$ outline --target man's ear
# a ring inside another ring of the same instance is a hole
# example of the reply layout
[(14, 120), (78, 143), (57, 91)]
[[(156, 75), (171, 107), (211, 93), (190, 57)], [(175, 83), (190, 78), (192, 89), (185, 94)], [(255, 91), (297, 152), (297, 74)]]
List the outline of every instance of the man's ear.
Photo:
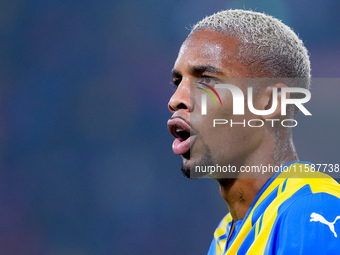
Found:
[[(278, 118), (279, 115), (281, 115), (282, 92), (282, 88), (287, 87), (289, 87), (288, 86), (282, 83), (276, 83), (278, 84), (271, 85), (265, 88), (264, 92), (264, 102), (263, 100), (264, 106), (264, 110), (268, 110), (273, 107), (276, 108), (271, 110), (274, 111), (267, 115), (262, 115), (260, 116), (264, 119), (271, 119)], [(275, 92), (274, 94), (275, 88), (277, 91), (277, 98), (275, 98)], [(286, 98), (290, 98), (290, 94), (286, 95)], [(273, 101), (274, 103), (276, 99), (277, 101), (277, 105), (276, 102), (273, 106)]]

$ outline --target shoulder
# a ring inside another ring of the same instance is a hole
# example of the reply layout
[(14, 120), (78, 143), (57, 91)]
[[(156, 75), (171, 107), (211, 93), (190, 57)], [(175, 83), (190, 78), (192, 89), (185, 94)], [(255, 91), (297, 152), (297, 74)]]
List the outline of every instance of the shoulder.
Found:
[(231, 214), (229, 212), (220, 222), (214, 233), (214, 237), (210, 245), (209, 252), (208, 250), (208, 255), (222, 254), (222, 251), (225, 250), (226, 242), (227, 235), (230, 231), (232, 220)]
[(299, 210), (312, 210), (310, 209), (321, 207), (320, 210), (325, 209), (330, 206), (338, 206), (340, 202), (340, 185), (337, 181), (330, 177), (321, 173), (315, 172), (308, 174), (308, 178), (300, 176), (285, 179), (280, 186), (282, 186), (281, 189), (278, 186), (277, 197), (281, 202), (281, 203), (278, 209), (278, 215), (281, 213), (286, 214), (292, 211)]
[(331, 180), (322, 181), (313, 180), (311, 184), (310, 180), (304, 187), (304, 192), (297, 192), (289, 199), (282, 203), (277, 212), (277, 216), (268, 240), (266, 251), (272, 254), (330, 254), (336, 254), (340, 249), (340, 220), (340, 192), (339, 185)]

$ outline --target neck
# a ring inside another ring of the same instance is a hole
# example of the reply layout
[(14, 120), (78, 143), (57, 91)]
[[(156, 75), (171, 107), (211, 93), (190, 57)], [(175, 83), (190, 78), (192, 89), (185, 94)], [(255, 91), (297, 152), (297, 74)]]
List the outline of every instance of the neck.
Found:
[[(260, 173), (252, 173), (242, 176), (241, 174), (235, 179), (218, 179), (220, 186), (220, 191), (221, 195), (227, 203), (232, 217), (235, 221), (244, 219), (255, 198), (266, 183), (274, 174), (274, 172), (268, 172), (264, 174)], [(278, 152), (277, 148), (283, 148), (281, 144), (274, 144), (270, 151), (267, 147), (262, 152), (258, 150), (247, 158), (248, 159), (241, 164), (243, 166), (259, 166), (260, 164), (264, 165), (279, 166), (284, 165), (290, 162), (298, 159), (292, 141), (290, 141), (288, 147), (285, 143), (285, 150)], [(282, 143), (281, 141), (276, 143)]]
[(241, 178), (243, 179), (237, 178), (239, 179), (227, 179), (219, 180), (220, 187), (220, 191), (221, 195), (227, 203), (228, 207), (233, 219), (236, 221), (244, 219), (244, 218), (256, 196), (265, 184), (270, 178), (259, 178), (255, 179), (251, 178)]

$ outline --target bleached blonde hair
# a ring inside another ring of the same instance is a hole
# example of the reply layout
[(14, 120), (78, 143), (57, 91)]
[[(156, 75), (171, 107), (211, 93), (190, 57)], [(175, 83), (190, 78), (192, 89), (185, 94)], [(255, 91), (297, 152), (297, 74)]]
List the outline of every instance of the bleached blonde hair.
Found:
[(243, 10), (226, 10), (214, 14), (205, 18), (194, 25), (189, 36), (198, 31), (207, 29), (222, 33), (231, 36), (237, 37), (240, 41), (238, 59), (248, 67), (253, 73), (253, 77), (271, 76), (273, 78), (305, 78), (306, 82), (303, 86), (308, 89), (310, 85), (311, 71), (310, 62), (308, 52), (303, 43), (290, 27), (284, 24), (279, 20), (271, 16), (258, 12)]

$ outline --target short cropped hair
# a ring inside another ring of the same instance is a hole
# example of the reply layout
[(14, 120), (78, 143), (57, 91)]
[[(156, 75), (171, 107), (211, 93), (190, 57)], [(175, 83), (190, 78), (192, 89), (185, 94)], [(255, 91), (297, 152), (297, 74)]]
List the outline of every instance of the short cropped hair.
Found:
[(222, 33), (228, 36), (233, 36), (239, 39), (240, 43), (238, 58), (248, 69), (251, 72), (252, 78), (259, 77), (284, 78), (304, 78), (305, 80), (303, 87), (309, 89), (310, 84), (311, 72), (310, 62), (308, 52), (303, 43), (290, 27), (284, 24), (279, 20), (271, 16), (262, 13), (244, 10), (226, 10), (214, 14), (205, 18), (194, 25), (189, 36), (200, 30), (210, 30)]

